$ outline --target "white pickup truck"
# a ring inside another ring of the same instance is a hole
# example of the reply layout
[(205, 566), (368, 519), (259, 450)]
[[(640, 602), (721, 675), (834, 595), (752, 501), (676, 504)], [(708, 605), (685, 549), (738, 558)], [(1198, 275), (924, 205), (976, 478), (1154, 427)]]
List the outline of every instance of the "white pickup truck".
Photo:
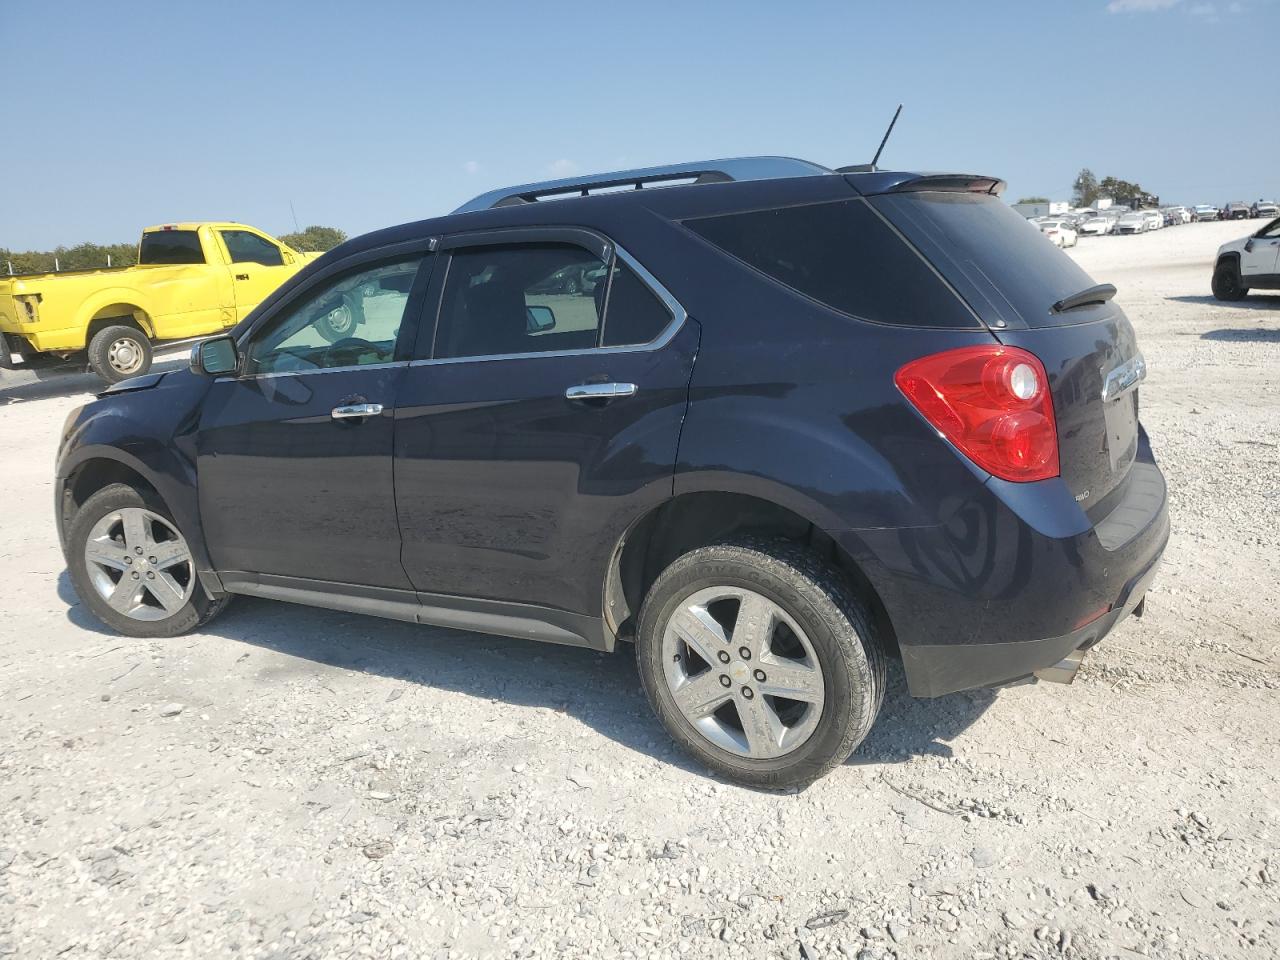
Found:
[(1251, 235), (1222, 245), (1218, 250), (1211, 284), (1214, 297), (1224, 301), (1237, 301), (1243, 299), (1251, 289), (1280, 289), (1280, 218), (1272, 221)]

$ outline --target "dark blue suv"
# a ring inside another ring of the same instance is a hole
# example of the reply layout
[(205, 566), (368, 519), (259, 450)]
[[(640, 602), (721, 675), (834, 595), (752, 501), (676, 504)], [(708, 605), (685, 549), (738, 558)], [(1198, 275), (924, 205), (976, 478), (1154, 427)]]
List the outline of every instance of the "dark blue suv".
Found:
[(608, 651), (633, 641), (646, 694), (672, 736), (718, 772), (760, 786), (807, 783), (846, 758), (868, 732), (883, 699), (886, 657), (900, 657), (911, 694), (924, 697), (1031, 677), (1070, 680), (1084, 652), (1141, 605), (1168, 537), (1165, 485), (1138, 418), (1138, 384), (1146, 372), (1131, 325), (1111, 296), (997, 197), (1004, 184), (988, 177), (827, 168), (788, 158), (749, 158), (642, 170), (496, 190), (447, 215), (349, 240), (294, 277), (227, 335), (198, 345), (189, 370), (127, 380), (68, 417), (56, 469), (60, 533), (75, 589), (98, 619), (127, 635), (162, 638), (198, 628), (237, 593)]

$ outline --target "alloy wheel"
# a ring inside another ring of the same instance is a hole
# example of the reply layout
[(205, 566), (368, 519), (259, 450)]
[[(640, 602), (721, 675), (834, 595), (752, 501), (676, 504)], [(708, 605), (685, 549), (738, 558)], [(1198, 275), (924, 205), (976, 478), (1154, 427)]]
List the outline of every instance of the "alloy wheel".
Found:
[(749, 589), (725, 586), (700, 590), (683, 600), (665, 627), (662, 644), (665, 678), (674, 702), (687, 721), (710, 743), (739, 756), (760, 760), (778, 758), (801, 747), (814, 733), (824, 709), (824, 677), (814, 647), (799, 625), (777, 603)]
[(152, 621), (163, 620), (179, 612), (190, 599), (196, 584), (193, 559), (185, 540), (169, 520), (151, 511), (134, 506), (106, 513), (92, 528), (84, 546), (84, 556), (89, 580), (100, 597), (115, 611), (136, 620)]

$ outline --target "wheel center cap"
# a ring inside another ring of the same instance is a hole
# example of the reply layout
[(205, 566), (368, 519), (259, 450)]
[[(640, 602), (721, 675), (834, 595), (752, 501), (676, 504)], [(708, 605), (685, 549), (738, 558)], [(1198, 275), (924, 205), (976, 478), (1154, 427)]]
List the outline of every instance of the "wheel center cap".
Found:
[(732, 679), (737, 683), (742, 684), (746, 682), (750, 674), (749, 670), (746, 664), (740, 661), (732, 663), (729, 669), (729, 673)]

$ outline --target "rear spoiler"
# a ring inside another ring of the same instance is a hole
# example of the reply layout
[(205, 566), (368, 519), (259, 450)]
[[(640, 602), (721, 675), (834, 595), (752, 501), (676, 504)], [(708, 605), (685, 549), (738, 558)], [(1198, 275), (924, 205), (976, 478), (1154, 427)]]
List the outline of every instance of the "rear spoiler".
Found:
[(984, 175), (944, 173), (914, 173), (868, 171), (845, 173), (845, 180), (864, 196), (898, 192), (954, 192), (987, 194), (1000, 197), (1006, 187), (1006, 183), (998, 178)]

